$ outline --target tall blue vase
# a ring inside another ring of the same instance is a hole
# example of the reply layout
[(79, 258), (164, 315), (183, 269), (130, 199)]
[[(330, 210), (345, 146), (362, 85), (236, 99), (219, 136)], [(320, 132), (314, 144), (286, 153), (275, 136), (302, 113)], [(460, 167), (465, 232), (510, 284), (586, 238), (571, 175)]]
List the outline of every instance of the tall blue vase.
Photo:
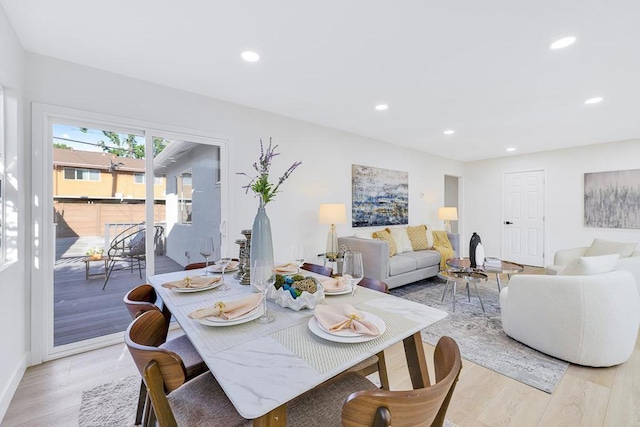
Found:
[(270, 221), (266, 213), (265, 207), (261, 199), (258, 211), (253, 222), (251, 239), (250, 256), (250, 267), (252, 269), (256, 260), (263, 260), (270, 261), (272, 265), (274, 260), (273, 251), (272, 236), (271, 232)]

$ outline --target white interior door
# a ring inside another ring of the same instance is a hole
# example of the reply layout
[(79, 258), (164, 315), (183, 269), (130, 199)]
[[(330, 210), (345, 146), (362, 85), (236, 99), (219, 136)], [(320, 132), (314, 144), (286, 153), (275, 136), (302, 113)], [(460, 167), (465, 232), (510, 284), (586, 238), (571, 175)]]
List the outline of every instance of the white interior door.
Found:
[(505, 173), (503, 189), (503, 230), (502, 259), (533, 266), (544, 266), (544, 170)]

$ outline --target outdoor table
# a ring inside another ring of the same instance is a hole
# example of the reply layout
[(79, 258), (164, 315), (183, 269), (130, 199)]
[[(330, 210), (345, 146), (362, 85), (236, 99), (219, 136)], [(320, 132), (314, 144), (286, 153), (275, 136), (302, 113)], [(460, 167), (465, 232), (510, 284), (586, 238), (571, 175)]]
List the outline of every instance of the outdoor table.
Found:
[[(181, 293), (162, 287), (163, 283), (180, 280), (189, 275), (200, 274), (202, 270), (189, 270), (151, 276), (147, 279), (154, 287), (203, 359), (240, 415), (245, 418), (254, 420), (254, 426), (286, 426), (286, 403), (362, 361), (403, 340), (413, 388), (422, 388), (430, 384), (420, 330), (447, 316), (447, 312), (359, 286), (355, 295), (326, 296), (322, 304), (350, 303), (360, 310), (377, 315), (385, 321), (386, 331), (380, 336), (370, 341), (359, 343), (341, 343), (324, 340), (310, 332), (308, 323), (314, 312), (308, 309), (296, 311), (278, 306), (271, 300), (267, 307), (276, 320), (265, 325), (254, 321), (233, 326), (219, 327), (206, 326), (186, 316), (194, 310), (210, 306), (219, 301), (239, 299), (252, 293), (250, 286), (239, 284), (229, 273), (224, 279), (231, 284), (231, 290), (223, 291), (214, 289), (200, 292)], [(380, 375), (383, 386), (389, 386), (386, 369), (381, 369)], [(323, 278), (309, 272), (303, 274)], [(384, 367), (384, 356), (380, 366)]]

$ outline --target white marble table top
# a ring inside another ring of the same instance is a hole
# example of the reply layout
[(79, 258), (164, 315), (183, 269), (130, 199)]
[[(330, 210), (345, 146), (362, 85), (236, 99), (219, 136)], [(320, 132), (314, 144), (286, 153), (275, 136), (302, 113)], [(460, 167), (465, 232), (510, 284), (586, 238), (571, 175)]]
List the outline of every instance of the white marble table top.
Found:
[[(350, 303), (360, 309), (374, 313), (384, 319), (387, 329), (385, 333), (374, 340), (363, 343), (339, 343), (323, 340), (310, 332), (307, 324), (314, 311), (308, 309), (297, 311), (281, 307), (269, 300), (267, 307), (276, 320), (269, 324), (260, 324), (254, 321), (236, 326), (218, 327), (205, 326), (187, 316), (192, 310), (213, 305), (217, 301), (238, 299), (251, 293), (250, 286), (241, 285), (229, 274), (225, 274), (225, 279), (231, 286), (230, 290), (224, 291), (216, 289), (191, 293), (178, 293), (160, 286), (164, 283), (181, 279), (188, 275), (199, 275), (202, 270), (191, 270), (155, 275), (148, 278), (204, 360), (241, 416), (248, 419), (254, 419), (262, 416), (356, 364), (448, 316), (446, 312), (410, 301), (364, 288), (358, 287), (354, 298), (351, 294), (325, 297), (321, 304)], [(321, 276), (305, 271), (304, 275)]]

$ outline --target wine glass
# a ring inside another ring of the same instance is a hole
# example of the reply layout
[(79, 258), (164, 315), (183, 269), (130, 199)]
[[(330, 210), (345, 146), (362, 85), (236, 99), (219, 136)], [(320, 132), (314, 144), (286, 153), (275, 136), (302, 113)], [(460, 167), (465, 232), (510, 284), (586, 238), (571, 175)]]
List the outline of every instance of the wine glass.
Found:
[(344, 255), (343, 271), (342, 276), (348, 278), (352, 288), (352, 297), (355, 298), (355, 292), (357, 284), (361, 281), (364, 276), (363, 269), (362, 254), (358, 252), (346, 252)]
[(214, 263), (218, 266), (221, 267), (221, 278), (222, 282), (220, 287), (218, 288), (223, 291), (231, 289), (229, 285), (225, 280), (224, 274), (226, 268), (229, 264), (231, 262), (231, 258), (225, 255), (223, 250), (221, 248), (221, 258)]
[(298, 268), (297, 273), (299, 274), (300, 273), (300, 269), (304, 263), (306, 259), (306, 254), (305, 249), (303, 244), (299, 243), (295, 243), (292, 247), (292, 258), (296, 263)]
[(209, 275), (208, 268), (209, 263), (209, 259), (214, 253), (213, 237), (201, 238), (199, 252), (205, 259), (205, 267), (204, 272), (200, 275), (205, 276)]
[(254, 262), (251, 271), (251, 280), (254, 287), (263, 293), (263, 315), (258, 319), (258, 323), (265, 324), (274, 321), (274, 317), (269, 315), (267, 309), (267, 294), (269, 287), (275, 283), (275, 274), (273, 270), (273, 263), (265, 260), (258, 260)]

